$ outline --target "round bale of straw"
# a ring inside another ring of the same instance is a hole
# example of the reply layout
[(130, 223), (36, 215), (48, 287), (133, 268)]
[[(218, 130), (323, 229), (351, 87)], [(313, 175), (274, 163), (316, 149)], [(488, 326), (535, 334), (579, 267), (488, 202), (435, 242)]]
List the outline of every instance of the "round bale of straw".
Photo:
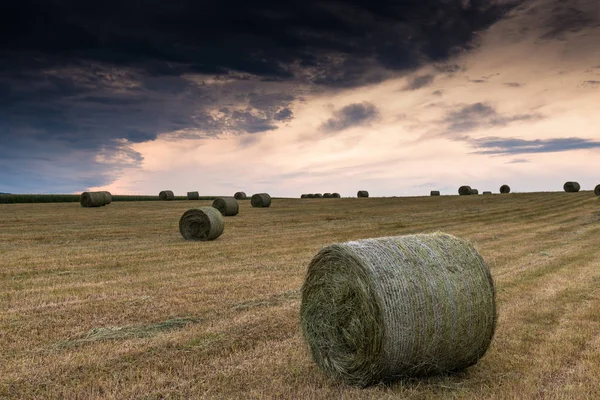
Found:
[(105, 197), (105, 204), (110, 204), (112, 201), (112, 194), (110, 192), (106, 191), (101, 191), (101, 193), (103, 193)]
[(299, 197), (302, 199), (307, 198), (308, 195), (307, 194), (303, 194)]
[(332, 193), (331, 197), (334, 198), (341, 198), (341, 195), (339, 193), (335, 192), (333, 193)]
[(458, 190), (459, 195), (469, 195), (473, 194), (471, 192), (472, 190), (470, 186), (464, 185), (465, 186), (460, 186)]
[(159, 200), (168, 201), (168, 200), (172, 200), (174, 199), (174, 195), (173, 191), (169, 190), (164, 190), (166, 191), (161, 191), (159, 194)]
[(481, 256), (471, 244), (455, 236), (439, 233), (367, 239), (330, 245), (320, 250), (310, 262), (301, 293), (301, 327), (315, 363), (328, 375), (354, 385), (365, 386), (409, 376), (416, 376), (457, 371), (475, 364), (484, 354), (490, 345), (496, 325), (495, 290), (490, 272)]
[(599, 184), (595, 187), (594, 192), (596, 196), (600, 196), (600, 184)]
[(220, 212), (224, 216), (236, 216), (239, 212), (239, 206), (237, 200), (233, 197), (222, 197), (214, 199), (212, 206)]
[(323, 196), (323, 198), (331, 198), (331, 193), (324, 193)]
[(198, 200), (200, 199), (199, 192), (195, 191), (191, 192), (187, 192), (187, 199), (190, 200)]
[(320, 193), (315, 193), (314, 195), (313, 193), (313, 198), (321, 198), (324, 196)]
[(100, 207), (106, 205), (106, 196), (104, 192), (83, 192), (80, 197), (80, 205), (83, 207)]
[(247, 198), (247, 196), (245, 192), (237, 192), (234, 194), (234, 198), (237, 200), (246, 200)]
[(578, 192), (580, 189), (580, 184), (577, 182), (571, 181), (569, 181), (565, 183), (563, 187), (565, 192)]
[(478, 189), (471, 189), (471, 194), (473, 195), (477, 195), (479, 194)]
[(481, 194), (486, 195), (490, 195), (493, 193), (490, 191), (483, 191), (483, 193)]
[(271, 203), (271, 198), (269, 194), (265, 193), (258, 193), (253, 195), (251, 199), (251, 203), (252, 207), (259, 207), (257, 208), (266, 207), (270, 207)]
[(224, 220), (220, 212), (213, 207), (201, 207), (187, 210), (180, 219), (179, 224), (179, 229), (183, 238), (187, 240), (204, 241), (213, 240), (217, 238), (223, 233), (224, 227)]
[(364, 190), (359, 190), (357, 193), (357, 197), (361, 197), (368, 198), (369, 196), (369, 195), (368, 191)]
[(511, 190), (509, 186), (505, 184), (503, 184), (502, 186), (501, 184), (500, 190), (499, 188), (501, 194), (505, 194), (510, 193)]
[(430, 193), (430, 196), (440, 196), (440, 191), (436, 191), (432, 190)]
[(307, 194), (306, 197), (309, 198), (314, 198), (314, 194)]

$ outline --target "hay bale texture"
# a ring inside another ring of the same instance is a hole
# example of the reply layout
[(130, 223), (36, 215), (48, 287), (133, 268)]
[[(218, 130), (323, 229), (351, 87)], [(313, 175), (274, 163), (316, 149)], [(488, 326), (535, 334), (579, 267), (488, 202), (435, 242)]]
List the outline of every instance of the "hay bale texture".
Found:
[(368, 198), (369, 196), (369, 195), (368, 191), (364, 190), (359, 190), (357, 193), (357, 197), (362, 198), (360, 197)]
[(565, 192), (578, 192), (580, 189), (580, 184), (577, 182), (571, 181), (569, 181), (564, 184), (563, 188)]
[(217, 238), (223, 233), (224, 227), (224, 220), (220, 212), (213, 207), (201, 207), (187, 210), (180, 219), (179, 224), (179, 229), (183, 238), (187, 240), (204, 241), (213, 240)]
[(159, 194), (159, 200), (167, 201), (172, 200), (174, 199), (174, 195), (173, 191), (169, 190), (164, 190), (166, 191), (161, 191)]
[(471, 192), (472, 190), (470, 186), (464, 185), (465, 186), (460, 186), (458, 190), (459, 195), (469, 195), (473, 194)]
[(367, 239), (336, 244), (321, 249), (309, 264), (301, 295), (301, 326), (315, 363), (328, 375), (351, 384), (364, 386), (408, 376), (416, 376), (461, 370), (474, 364), (484, 355), (492, 340), (496, 322), (495, 293), (492, 277), (484, 261), (471, 244), (454, 236), (438, 233)]
[(440, 191), (436, 191), (432, 190), (430, 193), (430, 196), (440, 196)]
[(335, 192), (333, 193), (332, 193), (331, 197), (334, 198), (341, 198), (341, 195), (339, 193)]
[(199, 192), (195, 191), (191, 192), (187, 192), (187, 196), (188, 200), (198, 200), (200, 199)]
[(511, 190), (509, 186), (505, 184), (503, 184), (500, 188), (499, 190), (501, 194), (505, 194), (510, 193)]
[(237, 200), (233, 197), (222, 197), (214, 199), (212, 206), (220, 212), (224, 216), (236, 216), (239, 212), (239, 205)]
[(271, 198), (269, 194), (265, 193), (258, 193), (253, 195), (251, 199), (251, 203), (252, 207), (263, 208), (270, 207), (271, 203)]
[(595, 187), (594, 192), (596, 196), (600, 196), (600, 184), (599, 184)]
[(99, 207), (103, 206), (107, 204), (107, 195), (103, 192), (83, 192), (80, 197), (80, 205), (83, 207)]
[(247, 196), (245, 192), (237, 192), (234, 194), (234, 198), (237, 200), (246, 200), (247, 198)]

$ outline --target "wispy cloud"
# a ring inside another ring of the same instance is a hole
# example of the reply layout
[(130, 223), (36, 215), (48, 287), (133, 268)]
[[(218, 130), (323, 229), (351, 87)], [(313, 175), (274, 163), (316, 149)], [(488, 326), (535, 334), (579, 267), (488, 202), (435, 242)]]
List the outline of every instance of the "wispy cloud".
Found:
[(468, 142), (475, 147), (481, 149), (473, 152), (477, 154), (524, 154), (561, 152), (584, 149), (593, 149), (600, 148), (600, 141), (596, 141), (589, 139), (573, 137), (565, 138), (543, 139), (528, 140), (524, 139), (512, 138), (485, 137), (476, 139), (469, 139)]

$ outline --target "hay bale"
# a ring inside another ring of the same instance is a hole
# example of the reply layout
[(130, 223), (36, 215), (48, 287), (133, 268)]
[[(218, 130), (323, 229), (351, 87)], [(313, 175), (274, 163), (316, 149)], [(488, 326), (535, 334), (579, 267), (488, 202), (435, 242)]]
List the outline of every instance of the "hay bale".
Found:
[(112, 194), (110, 192), (106, 191), (102, 191), (99, 193), (103, 193), (105, 197), (105, 204), (109, 205), (112, 201)]
[(500, 189), (499, 190), (501, 194), (505, 194), (510, 193), (511, 189), (508, 185), (504, 184), (500, 187)]
[(212, 204), (212, 207), (216, 208), (224, 216), (236, 216), (239, 212), (239, 208), (238, 201), (233, 197), (221, 197), (215, 199)]
[(251, 203), (252, 207), (270, 207), (271, 203), (271, 198), (269, 194), (265, 193), (257, 193), (259, 194), (254, 194), (251, 199)]
[(472, 194), (471, 191), (472, 190), (470, 186), (465, 185), (460, 187), (459, 187), (458, 191), (459, 195), (470, 195)]
[(486, 195), (490, 195), (493, 193), (490, 191), (485, 191), (481, 194)]
[(308, 195), (307, 194), (303, 194), (299, 197), (302, 199), (307, 198)]
[(323, 196), (323, 195), (319, 193), (315, 193), (314, 195), (313, 193), (313, 198), (322, 198)]
[(357, 193), (357, 197), (361, 197), (368, 198), (369, 196), (369, 195), (368, 191), (364, 190), (359, 190)]
[(190, 200), (198, 200), (200, 199), (199, 192), (195, 191), (191, 192), (187, 192), (187, 199)]
[(237, 192), (234, 194), (234, 198), (237, 200), (246, 200), (247, 198), (247, 196), (245, 192)]
[(471, 193), (469, 194), (473, 195), (477, 195), (479, 194), (478, 189), (471, 189)]
[(174, 195), (173, 191), (169, 190), (164, 190), (166, 191), (161, 191), (159, 194), (159, 200), (168, 201), (172, 200), (174, 199)]
[(594, 192), (596, 196), (600, 196), (600, 184), (599, 184), (595, 187)]
[(430, 193), (430, 196), (440, 196), (440, 191), (436, 191), (432, 190)]
[(323, 198), (331, 198), (331, 193), (324, 193), (323, 196)]
[(341, 198), (341, 195), (339, 193), (335, 192), (333, 193), (332, 193), (331, 197), (334, 198)]
[(565, 192), (577, 192), (580, 190), (580, 186), (578, 182), (570, 181), (569, 181), (565, 183), (563, 187)]
[(104, 192), (83, 192), (80, 197), (80, 205), (83, 207), (100, 207), (105, 205), (107, 197)]
[(307, 196), (306, 194), (307, 198), (314, 198), (314, 194), (307, 194)]
[(495, 294), (492, 277), (483, 259), (468, 242), (450, 235), (439, 233), (367, 239), (331, 245), (320, 250), (310, 262), (302, 289), (300, 316), (302, 330), (316, 364), (329, 376), (362, 386), (403, 377), (456, 371), (473, 365), (484, 355), (493, 337), (496, 321)]
[(179, 224), (179, 229), (181, 234), (184, 239), (188, 240), (205, 241), (217, 239), (223, 232), (224, 228), (224, 220), (220, 212), (215, 207), (202, 207), (187, 210), (180, 219)]

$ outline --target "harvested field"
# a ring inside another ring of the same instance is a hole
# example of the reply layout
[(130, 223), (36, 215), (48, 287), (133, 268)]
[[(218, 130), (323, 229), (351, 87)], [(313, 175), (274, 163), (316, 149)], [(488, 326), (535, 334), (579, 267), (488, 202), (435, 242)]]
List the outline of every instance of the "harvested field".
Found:
[[(240, 215), (226, 221), (226, 229), (217, 240), (205, 242), (184, 241), (178, 230), (179, 217), (189, 208), (189, 201), (113, 202), (110, 207), (82, 208), (78, 203), (0, 204), (0, 398), (31, 399), (94, 398), (294, 398), (298, 399), (487, 398), (597, 398), (600, 394), (600, 234), (600, 208), (592, 190), (575, 193), (515, 193), (508, 196), (429, 196), (405, 198), (342, 199), (330, 202), (275, 198), (269, 212), (241, 201)], [(498, 317), (495, 336), (487, 353), (476, 365), (459, 374), (407, 380), (362, 389), (331, 380), (313, 363), (299, 326), (300, 292), (309, 262), (321, 248), (333, 243), (366, 238), (432, 232), (441, 231), (469, 240), (486, 261), (495, 280)], [(212, 200), (200, 200), (197, 206), (211, 206)]]

